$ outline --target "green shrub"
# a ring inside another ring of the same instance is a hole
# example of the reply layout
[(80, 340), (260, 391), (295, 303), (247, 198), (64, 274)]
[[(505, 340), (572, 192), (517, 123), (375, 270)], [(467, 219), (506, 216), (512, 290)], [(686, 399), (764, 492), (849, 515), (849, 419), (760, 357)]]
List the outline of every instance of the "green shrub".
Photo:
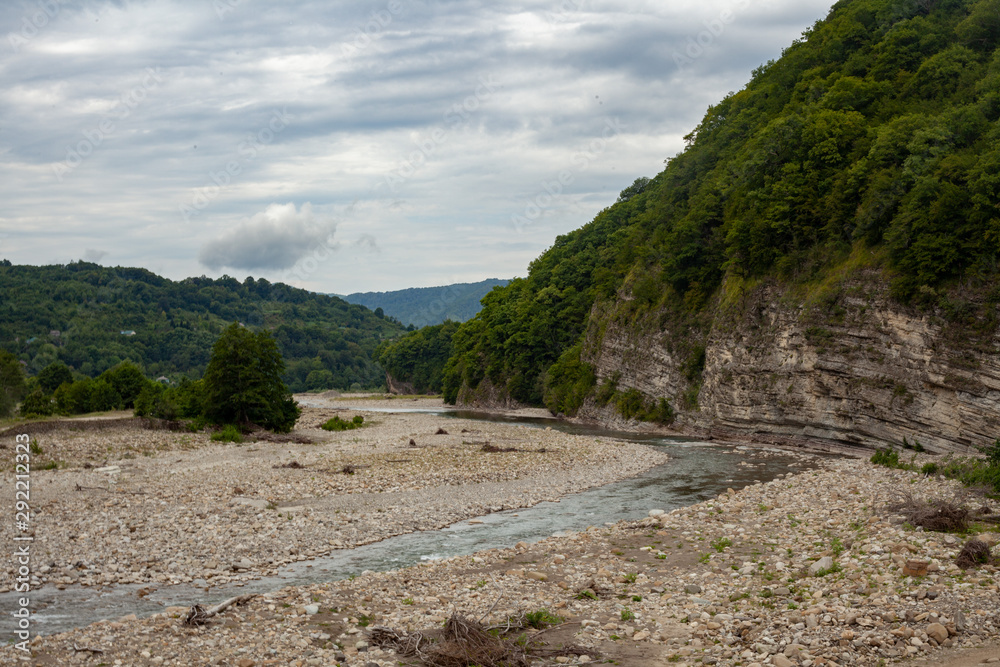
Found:
[(894, 468), (898, 468), (900, 465), (898, 452), (896, 451), (891, 446), (886, 448), (878, 448), (872, 456), (870, 460), (872, 464)]
[(710, 545), (718, 552), (722, 553), (726, 547), (732, 546), (733, 543), (731, 539), (727, 538), (720, 538), (713, 541)]
[(925, 475), (933, 475), (938, 473), (939, 467), (937, 463), (933, 462), (928, 462), (921, 467), (921, 473)]
[(987, 464), (988, 466), (1000, 468), (1000, 439), (998, 439), (991, 445), (977, 447), (985, 455)]
[(562, 622), (562, 618), (553, 614), (546, 609), (541, 609), (536, 611), (526, 613), (524, 617), (525, 623), (530, 627), (537, 629), (543, 629), (548, 626), (556, 625)]
[(1000, 465), (990, 465), (988, 461), (971, 457), (963, 457), (953, 458), (949, 457), (939, 465), (939, 473), (950, 479), (958, 479), (964, 486), (985, 488), (995, 496), (1000, 496)]
[(52, 415), (55, 408), (51, 396), (44, 394), (41, 389), (34, 389), (22, 402), (20, 406), (19, 411), (22, 417), (44, 416), (48, 416)]
[(229, 424), (225, 426), (211, 435), (211, 440), (216, 441), (242, 443), (244, 439), (241, 431), (234, 425)]
[(319, 427), (328, 431), (343, 431), (356, 429), (362, 427), (365, 419), (360, 415), (356, 415), (349, 421), (342, 419), (336, 415)]

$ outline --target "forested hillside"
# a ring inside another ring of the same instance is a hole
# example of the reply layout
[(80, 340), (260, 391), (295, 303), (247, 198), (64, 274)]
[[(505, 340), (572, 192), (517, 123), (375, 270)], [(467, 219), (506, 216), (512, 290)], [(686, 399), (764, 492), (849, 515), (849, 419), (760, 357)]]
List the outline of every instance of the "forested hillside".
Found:
[(176, 283), (140, 268), (104, 267), (83, 261), (62, 266), (14, 266), (5, 260), (0, 266), (0, 346), (27, 364), (27, 371), (32, 375), (57, 360), (92, 378), (126, 360), (136, 362), (148, 377), (200, 377), (209, 359), (212, 345), (226, 326), (237, 320), (251, 328), (267, 328), (274, 335), (286, 364), (286, 380), (293, 391), (381, 386), (385, 377), (371, 356), (380, 342), (405, 332), (400, 323), (339, 299), (263, 280), (189, 278)]
[[(572, 414), (586, 401), (615, 405), (623, 415), (661, 421), (673, 420), (673, 408), (696, 410), (706, 361), (705, 344), (716, 317), (763, 285), (802, 286), (798, 296), (814, 294), (854, 271), (871, 270), (884, 277), (894, 304), (993, 327), (1000, 290), (995, 288), (1000, 235), (1000, 0), (842, 0), (776, 60), (756, 69), (746, 87), (709, 108), (702, 122), (687, 136), (687, 148), (652, 179), (640, 179), (590, 223), (563, 237), (531, 264), (528, 276), (486, 296), (482, 312), (455, 333), (453, 354), (443, 375), (447, 401), (500, 397)], [(687, 387), (659, 396), (617, 386), (617, 377), (601, 377), (595, 367), (607, 330), (625, 327), (632, 338), (665, 331), (662, 345)], [(835, 295), (829, 303), (830, 317), (843, 319), (844, 307)], [(814, 327), (813, 348), (822, 348), (823, 327)]]
[(458, 322), (466, 321), (477, 314), (481, 308), (480, 299), (495, 287), (507, 285), (508, 280), (489, 279), (475, 283), (459, 283), (436, 287), (412, 288), (394, 291), (355, 293), (342, 297), (348, 302), (363, 305), (374, 311), (380, 307), (386, 316), (394, 317), (404, 324), (419, 327), (440, 324), (447, 320)]

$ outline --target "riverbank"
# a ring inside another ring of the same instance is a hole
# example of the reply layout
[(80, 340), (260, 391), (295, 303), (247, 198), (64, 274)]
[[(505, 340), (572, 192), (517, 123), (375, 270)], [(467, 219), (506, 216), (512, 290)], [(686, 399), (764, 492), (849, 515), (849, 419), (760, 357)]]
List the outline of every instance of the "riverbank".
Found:
[[(555, 430), (413, 414), (398, 414), (306, 408), (292, 436), (234, 444), (212, 442), (207, 434), (144, 430), (133, 424), (83, 430), (72, 423), (36, 434), (31, 476), (32, 526), (34, 530), (32, 586), (105, 586), (129, 584), (218, 586), (274, 573), (281, 565), (409, 532), (439, 528), (469, 517), (526, 506), (637, 474), (666, 460), (663, 454), (635, 444), (609, 438), (568, 435)], [(324, 431), (318, 426), (334, 416), (364, 418), (363, 428), (339, 432)], [(7, 561), (0, 593), (13, 588), (15, 563)], [(13, 544), (14, 525), (7, 521), (0, 531), (6, 543)], [(0, 480), (0, 492), (13, 499), (13, 478)]]
[[(915, 530), (884, 505), (898, 494), (950, 498), (958, 489), (952, 481), (872, 466), (866, 461), (840, 459), (823, 462), (820, 469), (787, 476), (641, 521), (627, 522), (390, 572), (363, 574), (352, 580), (284, 589), (223, 612), (214, 623), (196, 629), (180, 624), (185, 609), (175, 607), (148, 619), (105, 622), (33, 642), (33, 664), (217, 665), (395, 665), (401, 657), (373, 646), (366, 633), (378, 624), (403, 632), (430, 631), (454, 613), (494, 625), (545, 608), (564, 621), (544, 635), (547, 643), (578, 646), (577, 653), (560, 658), (572, 664), (601, 660), (642, 667), (657, 665), (877, 665), (906, 658), (923, 665), (967, 664), (968, 649), (985, 646), (978, 654), (989, 658), (1000, 629), (1000, 575), (993, 565), (963, 572), (955, 563), (963, 537)], [(906, 576), (902, 567), (917, 558), (929, 564), (926, 576)], [(9, 647), (0, 658), (14, 662)], [(981, 536), (995, 544), (996, 534)]]

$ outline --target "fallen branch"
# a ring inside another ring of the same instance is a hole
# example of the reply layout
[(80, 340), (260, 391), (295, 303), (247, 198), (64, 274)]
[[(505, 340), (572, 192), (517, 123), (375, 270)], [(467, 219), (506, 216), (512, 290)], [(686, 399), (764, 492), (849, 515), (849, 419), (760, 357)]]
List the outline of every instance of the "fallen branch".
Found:
[(495, 453), (516, 452), (521, 451), (514, 447), (504, 447), (493, 445), (487, 442), (481, 446), (481, 451), (489, 453)]
[(199, 604), (193, 605), (185, 617), (183, 623), (186, 625), (202, 625), (207, 623), (209, 619), (224, 611), (232, 606), (242, 604), (252, 599), (256, 595), (250, 594), (246, 595), (236, 596), (226, 600), (219, 604), (212, 607), (207, 610)]
[(493, 583), (500, 591), (499, 595), (488, 610), (482, 615), (478, 621), (481, 624), (484, 619), (491, 613), (498, 603), (503, 596), (505, 591), (504, 591), (503, 587), (498, 584), (495, 578), (491, 572), (490, 576)]

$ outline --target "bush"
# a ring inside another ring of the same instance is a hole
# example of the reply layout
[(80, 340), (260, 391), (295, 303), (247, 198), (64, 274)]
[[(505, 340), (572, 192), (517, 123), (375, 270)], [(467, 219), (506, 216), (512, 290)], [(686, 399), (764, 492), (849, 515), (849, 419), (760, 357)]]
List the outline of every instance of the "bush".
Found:
[(988, 461), (976, 458), (967, 457), (949, 458), (940, 464), (940, 474), (952, 479), (958, 479), (964, 486), (985, 488), (993, 495), (1000, 496), (1000, 465), (990, 465)]
[(937, 463), (932, 462), (928, 462), (921, 467), (921, 473), (925, 475), (933, 475), (938, 473), (939, 467)]
[(558, 624), (562, 622), (562, 618), (553, 614), (546, 609), (541, 609), (533, 612), (529, 612), (524, 615), (524, 622), (530, 627), (537, 629), (543, 629), (549, 626)]
[(978, 447), (979, 450), (985, 455), (987, 464), (992, 467), (1000, 468), (1000, 439), (998, 439), (991, 445)]
[(319, 427), (328, 431), (343, 431), (356, 429), (362, 427), (365, 419), (360, 415), (356, 415), (350, 421), (342, 420), (339, 416), (335, 416)]
[(27, 394), (27, 385), (21, 364), (13, 354), (0, 349), (0, 417), (6, 417), (12, 414), (16, 405)]
[(55, 408), (51, 397), (44, 394), (41, 389), (36, 389), (26, 397), (21, 404), (19, 409), (21, 416), (25, 417), (42, 416), (48, 416), (52, 415)]
[(212, 441), (242, 443), (244, 439), (241, 431), (234, 425), (230, 424), (215, 432), (210, 436)]
[(870, 459), (871, 463), (892, 468), (900, 468), (899, 455), (891, 446), (886, 448), (878, 448)]

